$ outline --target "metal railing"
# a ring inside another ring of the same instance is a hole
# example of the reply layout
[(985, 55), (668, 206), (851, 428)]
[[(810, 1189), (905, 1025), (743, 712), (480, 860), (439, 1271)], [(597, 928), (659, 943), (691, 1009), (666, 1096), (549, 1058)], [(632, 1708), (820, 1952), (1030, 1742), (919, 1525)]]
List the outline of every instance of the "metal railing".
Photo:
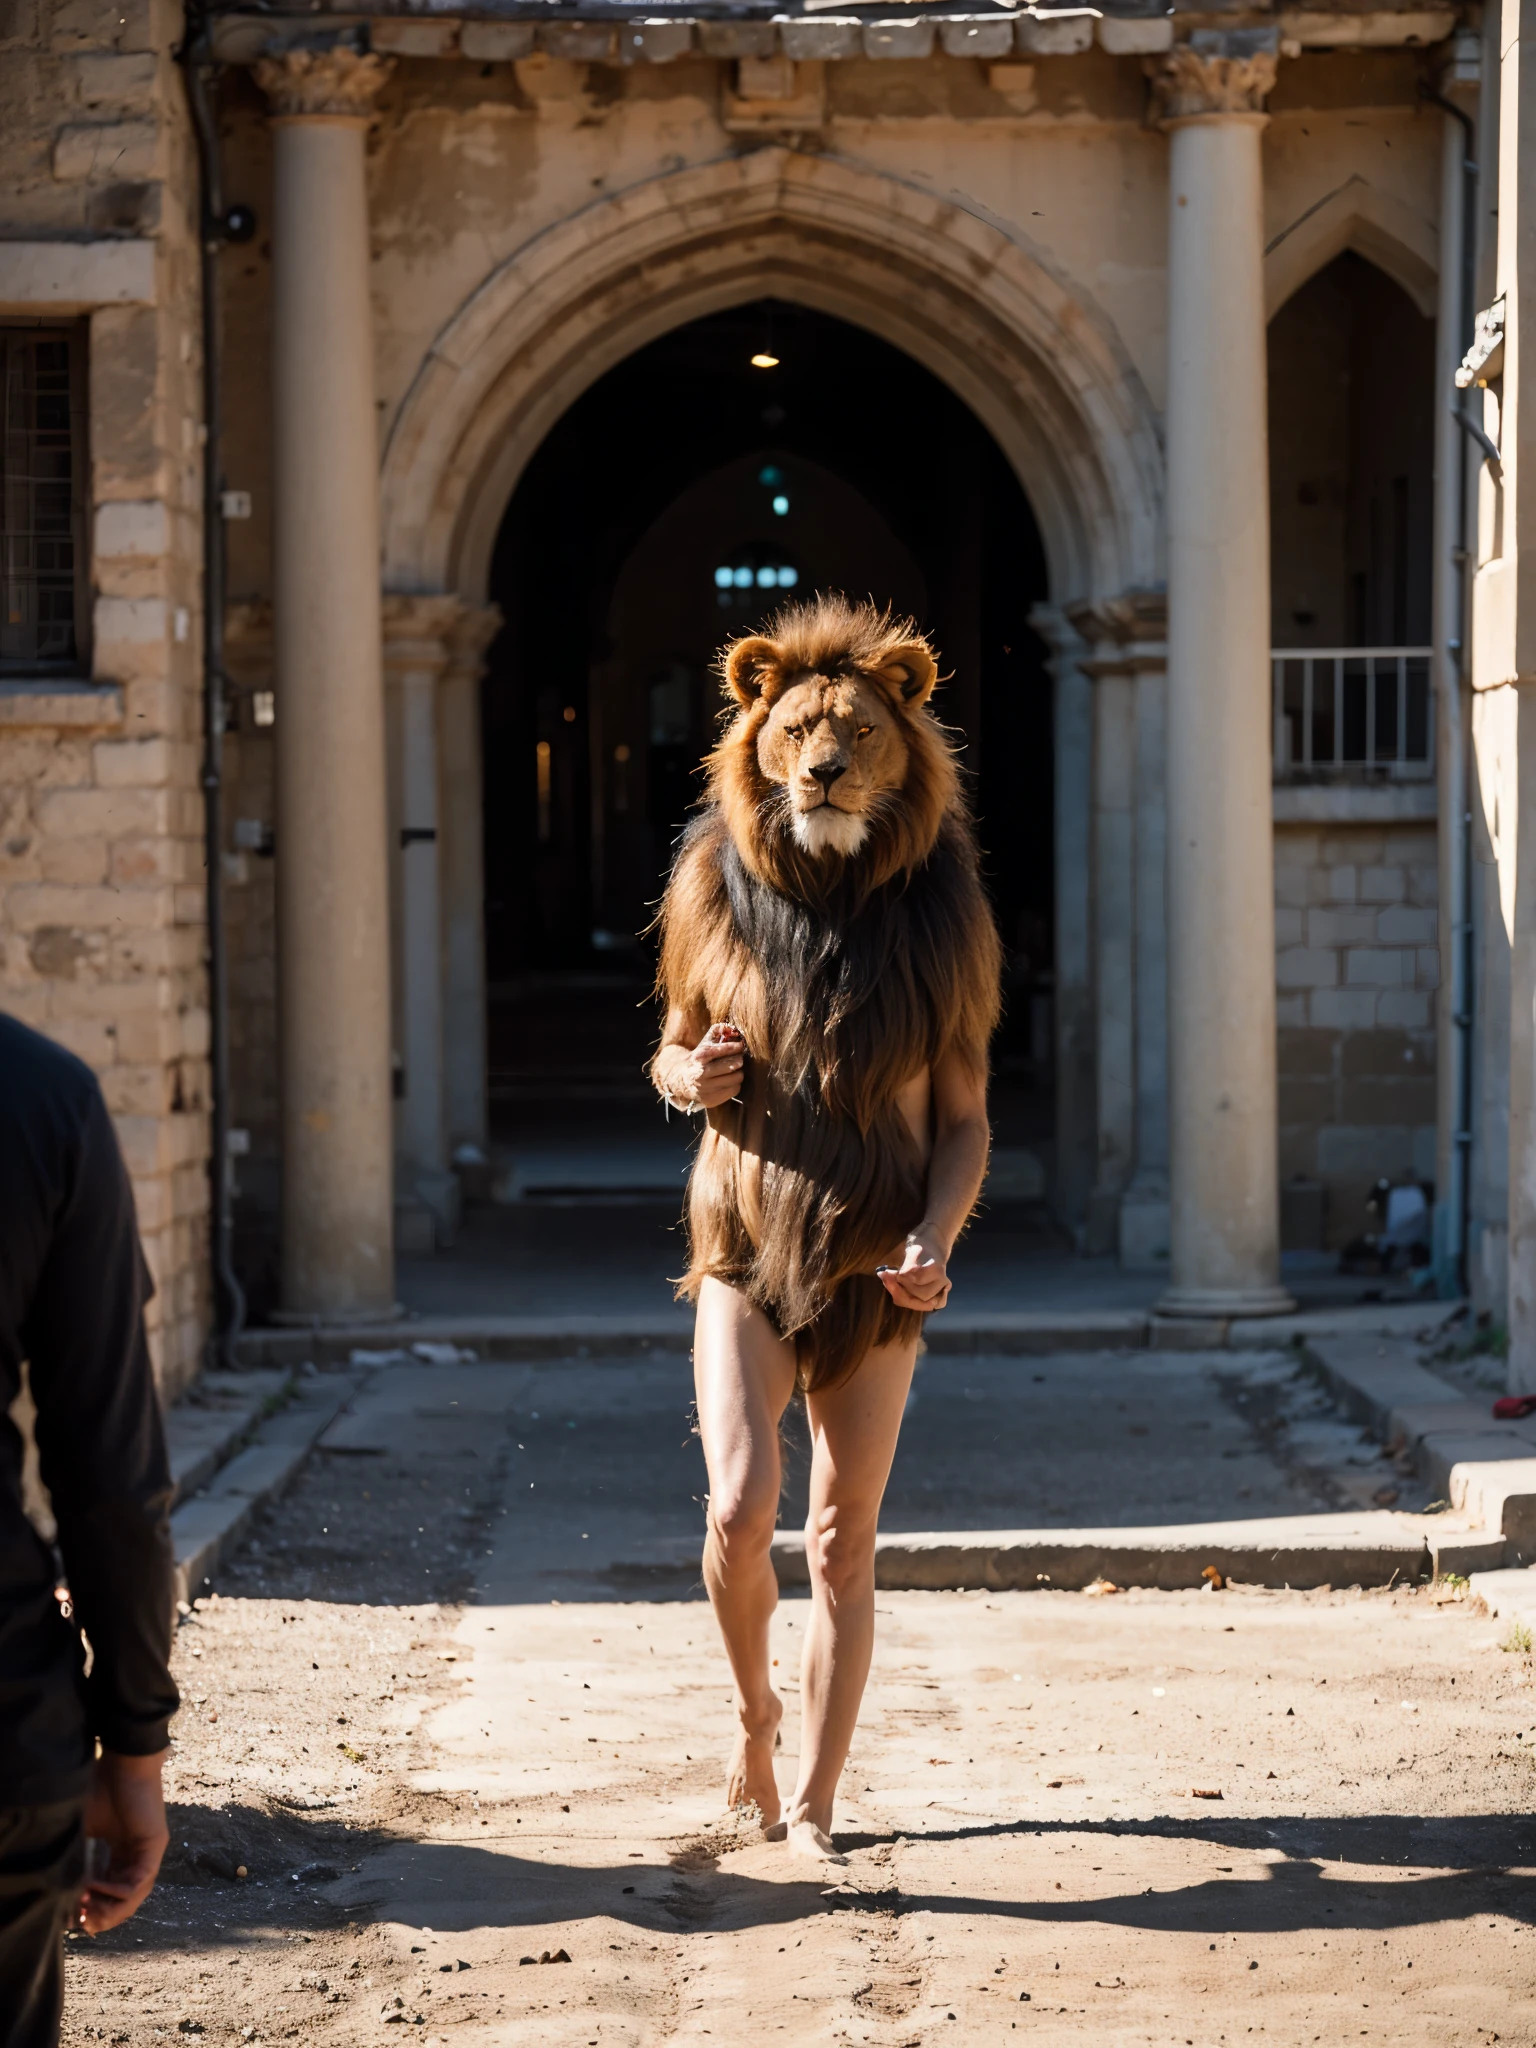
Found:
[(1272, 649), (1274, 779), (1278, 781), (1337, 780), (1421, 780), (1433, 777), (1432, 648), (1426, 647)]

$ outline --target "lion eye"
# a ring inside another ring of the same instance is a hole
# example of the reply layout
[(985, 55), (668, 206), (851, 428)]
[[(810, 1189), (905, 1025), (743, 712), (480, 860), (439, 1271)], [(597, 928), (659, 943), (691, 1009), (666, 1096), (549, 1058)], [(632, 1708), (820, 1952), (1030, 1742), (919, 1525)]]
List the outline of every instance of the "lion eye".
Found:
[(867, 737), (873, 731), (873, 727), (869, 725), (865, 725), (858, 728), (857, 733), (857, 737), (862, 738)]

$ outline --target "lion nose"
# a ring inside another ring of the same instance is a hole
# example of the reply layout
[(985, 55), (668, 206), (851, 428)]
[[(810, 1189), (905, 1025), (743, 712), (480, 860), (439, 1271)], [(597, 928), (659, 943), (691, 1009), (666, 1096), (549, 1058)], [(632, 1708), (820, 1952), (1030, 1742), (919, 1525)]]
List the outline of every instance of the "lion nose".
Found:
[(834, 760), (817, 763), (810, 767), (808, 771), (811, 777), (820, 783), (827, 791), (845, 771), (845, 764)]

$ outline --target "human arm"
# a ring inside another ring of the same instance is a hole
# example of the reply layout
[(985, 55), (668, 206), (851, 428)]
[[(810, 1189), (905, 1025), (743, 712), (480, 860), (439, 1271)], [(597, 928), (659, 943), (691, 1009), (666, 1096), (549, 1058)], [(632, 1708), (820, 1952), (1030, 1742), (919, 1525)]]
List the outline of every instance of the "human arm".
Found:
[[(118, 1818), (106, 1832), (121, 1867), (111, 1877), (128, 1885), (119, 1919), (131, 1912), (154, 1878), (160, 1760), (167, 1747), (167, 1724), (179, 1701), (168, 1667), (172, 1621), (173, 1569), (168, 1523), (171, 1486), (142, 1313), (151, 1285), (139, 1244), (132, 1192), (100, 1090), (91, 1082), (58, 1107), (56, 1190), (48, 1248), (22, 1324), (42, 1476), (50, 1495), (74, 1613), (90, 1643), (93, 1663), (85, 1687), (88, 1732), (103, 1745), (96, 1786)], [(153, 1772), (153, 1799), (142, 1782)]]
[(673, 1106), (690, 1111), (717, 1107), (739, 1094), (746, 1052), (740, 1033), (732, 1023), (711, 1023), (701, 1014), (693, 1014), (677, 1005), (669, 1010), (660, 1046), (651, 1064), (651, 1078), (661, 1096)]
[(923, 1219), (908, 1236), (901, 1266), (882, 1269), (879, 1276), (894, 1301), (902, 1308), (930, 1312), (944, 1307), (952, 1290), (946, 1264), (959, 1234), (974, 1207), (986, 1170), (990, 1139), (986, 1108), (986, 1076), (952, 1048), (931, 1069), (934, 1140), (927, 1173), (927, 1200)]

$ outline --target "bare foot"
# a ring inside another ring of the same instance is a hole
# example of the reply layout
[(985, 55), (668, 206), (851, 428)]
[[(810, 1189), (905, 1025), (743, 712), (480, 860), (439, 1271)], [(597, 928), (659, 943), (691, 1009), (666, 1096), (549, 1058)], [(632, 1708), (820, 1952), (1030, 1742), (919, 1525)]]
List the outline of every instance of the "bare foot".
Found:
[(792, 1853), (837, 1866), (846, 1866), (849, 1860), (847, 1856), (836, 1849), (829, 1835), (809, 1819), (802, 1818), (788, 1822), (787, 1838)]
[(749, 1804), (756, 1805), (764, 1835), (771, 1840), (782, 1839), (781, 1804), (774, 1772), (774, 1753), (783, 1707), (777, 1697), (771, 1697), (771, 1706), (766, 1713), (749, 1717), (744, 1709), (738, 1708), (739, 1729), (728, 1772), (727, 1800), (732, 1809)]

